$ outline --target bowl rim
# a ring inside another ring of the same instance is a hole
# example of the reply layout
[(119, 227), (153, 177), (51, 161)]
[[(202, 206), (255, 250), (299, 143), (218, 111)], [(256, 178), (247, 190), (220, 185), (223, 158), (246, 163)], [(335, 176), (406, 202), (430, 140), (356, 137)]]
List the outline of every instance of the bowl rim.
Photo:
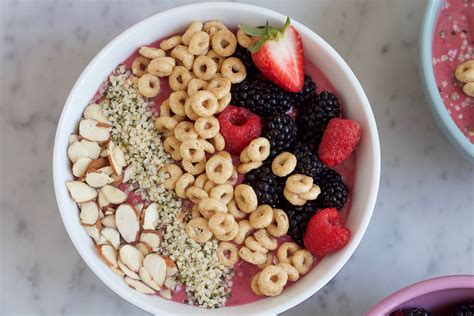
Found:
[(420, 68), (420, 75), (422, 78), (422, 86), (433, 116), (437, 124), (451, 143), (463, 157), (474, 164), (474, 146), (462, 132), (451, 117), (441, 97), (437, 87), (432, 61), (432, 53), (433, 37), (440, 8), (444, 2), (443, 0), (429, 0), (426, 6), (420, 33), (420, 44), (419, 55), (421, 67)]
[[(74, 97), (82, 84), (96, 65), (116, 44), (153, 19), (157, 19), (166, 15), (174, 14), (184, 9), (191, 9), (210, 5), (214, 8), (219, 7), (223, 9), (238, 9), (242, 11), (257, 11), (264, 15), (284, 21), (286, 16), (278, 12), (261, 7), (247, 4), (227, 2), (203, 2), (180, 6), (159, 12), (147, 18), (142, 20), (125, 30), (111, 41), (96, 55), (79, 76), (66, 101), (59, 120), (55, 137), (53, 156), (53, 178), (58, 208), (66, 230), (74, 246), (88, 266), (107, 287), (132, 304), (146, 311), (150, 311), (149, 305), (141, 300), (135, 299), (133, 295), (116, 287), (111, 279), (100, 271), (86, 252), (86, 248), (72, 232), (72, 228), (67, 225), (65, 208), (60, 201), (62, 197), (60, 186), (65, 185), (60, 179), (61, 170), (56, 158), (63, 149), (58, 144), (61, 137), (66, 137), (60, 134), (66, 123), (66, 114), (72, 105)], [(271, 307), (264, 313), (269, 314), (280, 313), (293, 307), (305, 300), (317, 292), (337, 274), (348, 261), (355, 251), (366, 231), (374, 210), (380, 182), (381, 158), (379, 137), (374, 115), (367, 97), (359, 81), (342, 57), (323, 39), (313, 31), (293, 19), (293, 24), (302, 32), (307, 34), (325, 50), (338, 65), (353, 87), (362, 104), (370, 131), (369, 135), (372, 148), (369, 155), (373, 162), (371, 167), (372, 177), (369, 188), (368, 198), (365, 204), (366, 208), (361, 218), (357, 233), (353, 234), (350, 242), (345, 248), (339, 259), (316, 284), (323, 284), (318, 287), (309, 287), (300, 292), (296, 297), (291, 297), (287, 301)], [(159, 313), (168, 314), (164, 310)]]
[(386, 315), (402, 304), (406, 302), (426, 294), (432, 293), (443, 290), (452, 289), (474, 288), (474, 275), (450, 275), (448, 276), (443, 276), (421, 281), (403, 288), (391, 294), (369, 310), (366, 316), (375, 316)]

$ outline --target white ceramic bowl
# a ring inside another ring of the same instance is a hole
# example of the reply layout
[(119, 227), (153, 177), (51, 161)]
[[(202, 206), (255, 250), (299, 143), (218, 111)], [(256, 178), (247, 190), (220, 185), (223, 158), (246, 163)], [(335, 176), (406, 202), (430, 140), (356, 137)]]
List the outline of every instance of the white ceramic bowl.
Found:
[[(92, 240), (88, 237), (79, 223), (77, 207), (70, 198), (65, 186), (65, 182), (72, 179), (69, 162), (67, 156), (68, 136), (75, 131), (83, 110), (100, 85), (117, 65), (124, 60), (140, 46), (185, 29), (188, 24), (195, 20), (203, 21), (217, 19), (222, 20), (226, 25), (235, 26), (239, 24), (260, 25), (269, 20), (270, 24), (283, 24), (287, 16), (264, 8), (236, 3), (201, 3), (176, 8), (154, 15), (126, 30), (105, 47), (90, 63), (76, 82), (67, 100), (58, 124), (54, 146), (53, 167), (55, 192), (58, 205), (65, 227), (74, 245), (86, 263), (106, 285), (126, 300), (142, 309), (154, 314), (179, 314), (194, 315), (199, 314), (222, 315), (223, 309), (207, 310), (166, 300), (156, 296), (149, 296), (136, 292), (130, 288), (100, 260), (95, 251)], [(306, 58), (322, 70), (334, 85), (340, 97), (347, 117), (355, 120), (361, 125), (363, 132), (361, 142), (356, 154), (357, 162), (356, 180), (351, 210), (347, 225), (352, 232), (352, 238), (345, 248), (325, 258), (306, 276), (277, 297), (264, 299), (250, 304), (225, 308), (226, 315), (267, 314), (274, 314), (282, 312), (296, 305), (314, 294), (333, 278), (353, 254), (367, 228), (374, 208), (379, 185), (380, 169), (380, 146), (375, 120), (368, 100), (358, 80), (343, 59), (321, 37), (293, 19), (293, 24), (299, 31), (303, 40)]]

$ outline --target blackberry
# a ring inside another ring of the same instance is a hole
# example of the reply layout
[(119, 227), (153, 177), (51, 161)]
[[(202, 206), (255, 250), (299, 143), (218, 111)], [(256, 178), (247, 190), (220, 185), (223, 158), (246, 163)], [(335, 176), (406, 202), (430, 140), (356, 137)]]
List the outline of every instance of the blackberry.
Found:
[(299, 128), (298, 129), (300, 140), (306, 143), (315, 145), (317, 147), (319, 144), (329, 121), (334, 118), (340, 117), (341, 113), (340, 105), (335, 95), (324, 90), (322, 93), (307, 99), (302, 108), (296, 121)]
[(284, 90), (265, 78), (257, 74), (256, 76), (248, 78), (239, 84), (232, 85), (231, 93), (232, 97), (231, 104), (233, 105), (245, 107), (261, 117), (268, 117), (277, 114), (282, 114), (288, 112), (293, 105), (293, 100), (290, 93)]
[(348, 196), (348, 188), (343, 181), (341, 175), (335, 171), (331, 169), (326, 167), (322, 171), (315, 179), (315, 183), (320, 187), (321, 193), (315, 201), (317, 208), (332, 208), (341, 209), (344, 205), (347, 200)]
[(296, 93), (293, 95), (294, 99), (294, 102), (295, 106), (299, 108), (302, 105), (310, 98), (314, 96), (316, 93), (316, 86), (312, 79), (309, 75), (305, 75), (304, 80), (304, 84), (303, 88), (300, 92)]
[(254, 190), (257, 196), (258, 204), (267, 204), (273, 207), (278, 207), (282, 204), (283, 198), (284, 180), (274, 175), (271, 169), (271, 163), (266, 163), (259, 168), (247, 173), (244, 182), (250, 185)]
[(289, 220), (289, 226), (288, 235), (293, 238), (294, 241), (303, 246), (304, 246), (303, 241), (304, 234), (306, 230), (307, 224), (313, 215), (317, 212), (317, 208), (313, 202), (308, 202), (302, 206), (297, 206), (289, 205), (284, 208)]
[(467, 304), (463, 304), (454, 308), (453, 312), (449, 315), (454, 316), (474, 316), (474, 301), (473, 303)]
[(324, 166), (319, 160), (316, 153), (315, 154), (313, 150), (310, 145), (304, 144), (297, 144), (294, 149), (294, 153), (297, 159), (297, 165), (294, 172), (307, 175), (313, 177), (315, 180), (323, 170)]
[(399, 310), (393, 314), (396, 316), (430, 316), (430, 312), (422, 308), (404, 308), (406, 309)]
[(251, 77), (259, 73), (258, 69), (253, 62), (250, 51), (247, 49), (239, 45), (238, 44), (235, 53), (234, 51), (233, 57), (239, 58), (242, 62), (244, 65), (246, 69), (247, 77)]
[(296, 143), (297, 139), (297, 129), (296, 124), (293, 118), (286, 114), (282, 114), (280, 115), (276, 115), (271, 117), (265, 121), (262, 131), (262, 136), (268, 139), (270, 143), (271, 147), (271, 151), (270, 156), (271, 158), (284, 151), (290, 151)]

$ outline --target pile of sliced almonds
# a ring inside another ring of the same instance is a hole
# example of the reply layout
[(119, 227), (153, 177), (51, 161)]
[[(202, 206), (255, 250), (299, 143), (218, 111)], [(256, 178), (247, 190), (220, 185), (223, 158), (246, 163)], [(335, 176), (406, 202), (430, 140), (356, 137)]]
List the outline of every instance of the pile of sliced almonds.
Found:
[(79, 125), (79, 134), (71, 135), (69, 141), (68, 156), (72, 163), (72, 173), (76, 179), (65, 184), (72, 198), (78, 205), (80, 210), (79, 219), (87, 234), (94, 240), (98, 254), (109, 267), (117, 274), (124, 277), (125, 281), (131, 288), (146, 294), (159, 294), (164, 297), (170, 299), (177, 286), (177, 268), (171, 260), (159, 254), (161, 237), (157, 229), (159, 217), (157, 203), (151, 203), (145, 207), (141, 204), (133, 206), (126, 203), (128, 195), (117, 187), (119, 184), (128, 182), (133, 171), (127, 164), (124, 153), (111, 139), (111, 122), (104, 116), (102, 106), (98, 104), (91, 104), (85, 109), (83, 117)]

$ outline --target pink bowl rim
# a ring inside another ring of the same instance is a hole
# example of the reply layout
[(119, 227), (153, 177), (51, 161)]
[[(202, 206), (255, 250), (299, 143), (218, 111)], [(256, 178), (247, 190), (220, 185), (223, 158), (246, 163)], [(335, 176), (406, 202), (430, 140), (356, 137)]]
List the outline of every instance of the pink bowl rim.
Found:
[(457, 289), (470, 288), (474, 289), (474, 275), (454, 275), (450, 276), (446, 276), (438, 277), (422, 281), (406, 287), (390, 295), (369, 310), (366, 316), (378, 316), (387, 314), (402, 304), (417, 297), (442, 290), (451, 289)]

